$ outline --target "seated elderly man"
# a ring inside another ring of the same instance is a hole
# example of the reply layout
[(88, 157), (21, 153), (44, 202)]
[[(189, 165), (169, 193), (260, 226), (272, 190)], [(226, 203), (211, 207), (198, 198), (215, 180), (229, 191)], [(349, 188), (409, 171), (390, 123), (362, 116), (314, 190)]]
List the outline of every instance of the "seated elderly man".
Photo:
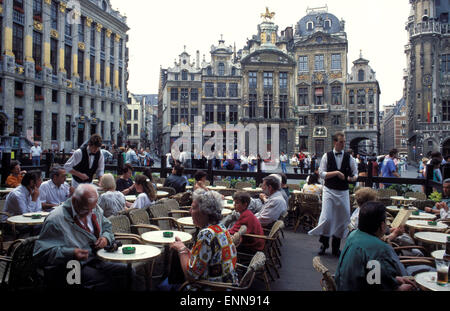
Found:
[[(391, 246), (381, 240), (386, 230), (386, 214), (384, 205), (380, 202), (366, 202), (360, 209), (358, 229), (352, 232), (347, 239), (345, 246), (339, 261), (335, 276), (337, 290), (342, 291), (384, 290), (391, 291), (409, 291), (415, 289), (415, 283), (404, 277), (408, 275), (405, 268)], [(367, 265), (371, 261), (377, 261), (380, 265), (380, 282), (371, 284), (367, 281), (369, 272), (373, 270)]]
[(32, 171), (25, 174), (25, 175), (21, 181), (21, 185), (19, 186), (10, 193), (8, 195), (5, 202), (4, 211), (12, 216), (25, 214), (23, 213), (37, 212), (42, 210), (42, 206), (39, 197), (40, 194), (39, 189), (42, 181), (40, 171)]
[(50, 180), (43, 183), (42, 184), (39, 189), (40, 194), (40, 198), (42, 205), (42, 210), (50, 209), (55, 207), (66, 201), (73, 193), (75, 189), (69, 186), (66, 182), (66, 172), (64, 168), (60, 166), (54, 166), (50, 173)]
[(261, 209), (255, 216), (260, 222), (263, 227), (269, 228), (279, 219), (283, 212), (287, 211), (287, 204), (280, 190), (281, 184), (280, 180), (274, 176), (268, 176), (263, 179), (263, 183), (262, 188), (264, 193), (259, 196), (264, 203)]
[(20, 186), (22, 179), (27, 172), (21, 170), (20, 163), (17, 161), (12, 161), (10, 165), (10, 174), (7, 178), (6, 183), (7, 186), (13, 188)]
[(95, 187), (89, 184), (81, 184), (75, 191), (71, 200), (67, 200), (64, 204), (59, 206), (49, 215), (44, 224), (39, 238), (35, 244), (33, 255), (37, 265), (44, 268), (46, 278), (55, 285), (65, 284), (66, 274), (66, 263), (74, 259), (81, 263), (81, 288), (97, 290), (112, 290), (122, 289), (125, 282), (126, 265), (106, 262), (102, 261), (96, 257), (96, 251), (105, 247), (114, 241), (111, 222), (104, 216), (101, 210), (97, 205), (98, 195)]
[(450, 178), (443, 181), (443, 198), (441, 202), (436, 203), (436, 204), (434, 208), (428, 207), (425, 208), (425, 211), (429, 213), (433, 213), (440, 216), (440, 219), (450, 219), (449, 207), (448, 206), (450, 203)]

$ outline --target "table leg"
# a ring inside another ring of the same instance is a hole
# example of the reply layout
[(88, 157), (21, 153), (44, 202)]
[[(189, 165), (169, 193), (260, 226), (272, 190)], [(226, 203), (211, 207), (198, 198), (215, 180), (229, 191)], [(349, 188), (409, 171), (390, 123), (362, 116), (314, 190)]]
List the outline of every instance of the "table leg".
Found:
[(130, 291), (131, 291), (132, 279), (132, 265), (131, 263), (127, 263), (127, 269), (126, 274), (127, 274), (126, 278), (127, 290)]

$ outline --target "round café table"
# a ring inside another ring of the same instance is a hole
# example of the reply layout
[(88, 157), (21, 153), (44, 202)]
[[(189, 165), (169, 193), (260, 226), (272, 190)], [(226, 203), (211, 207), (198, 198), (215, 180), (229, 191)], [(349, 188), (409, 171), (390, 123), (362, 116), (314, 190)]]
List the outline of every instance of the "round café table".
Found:
[(186, 186), (186, 190), (192, 190), (193, 188), (193, 186)]
[(125, 197), (126, 201), (131, 202), (135, 202), (137, 198), (137, 196), (135, 195), (126, 195)]
[[(103, 248), (97, 252), (97, 256), (102, 260), (117, 263), (122, 263), (127, 264), (127, 287), (130, 291), (131, 289), (132, 263), (144, 262), (149, 261), (157, 257), (161, 254), (161, 250), (156, 247), (148, 245), (131, 244), (127, 245), (123, 245), (122, 247), (119, 247), (117, 251), (112, 253), (106, 252)], [(125, 247), (135, 247), (137, 251), (133, 254), (123, 254), (121, 249)], [(153, 260), (151, 271), (153, 271), (154, 260)], [(150, 281), (151, 283), (151, 276)]]
[(224, 186), (208, 186), (206, 187), (210, 190), (217, 191), (221, 190), (225, 190), (228, 189)]
[(248, 188), (243, 188), (243, 191), (255, 193), (262, 193), (263, 191), (263, 189), (261, 188), (257, 188), (253, 189), (252, 187), (246, 187)]
[(393, 205), (397, 205), (398, 203), (405, 204), (412, 203), (412, 202), (417, 200), (417, 198), (410, 197), (406, 198), (402, 196), (392, 196), (389, 198), (393, 201)]
[(450, 284), (445, 285), (447, 286), (442, 286), (437, 284), (437, 272), (423, 272), (425, 273), (420, 273), (415, 276), (415, 280), (422, 290), (429, 291), (443, 291), (447, 292), (450, 291)]
[(169, 196), (169, 193), (164, 191), (157, 191), (157, 198), (159, 199), (164, 198)]
[(450, 236), (449, 234), (434, 232), (418, 232), (414, 234), (414, 238), (419, 241), (425, 243), (430, 244), (435, 247), (441, 247), (445, 246), (447, 239), (448, 236)]
[(234, 198), (231, 196), (225, 196), (224, 199), (228, 201), (234, 201)]
[(163, 184), (158, 183), (156, 184), (157, 188), (158, 189), (163, 187)]
[(0, 188), (0, 198), (4, 199), (2, 198), (4, 198), (16, 188)]
[(445, 252), (445, 250), (437, 250), (439, 251), (435, 251), (431, 253), (431, 255), (433, 258), (442, 260), (444, 256)]
[(302, 194), (304, 192), (297, 190), (293, 190), (289, 193), (296, 195)]
[[(192, 240), (192, 235), (188, 233), (180, 231), (166, 230), (162, 230), (158, 231), (152, 231), (144, 233), (141, 236), (144, 241), (149, 244), (155, 244), (164, 246), (164, 257), (165, 267), (163, 276), (163, 280), (168, 274), (168, 270), (170, 265), (169, 260), (170, 244), (175, 243), (175, 237), (178, 237), (184, 243)], [(173, 232), (173, 237), (169, 238), (163, 236), (163, 232)]]
[(176, 219), (177, 223), (178, 223), (183, 226), (194, 227), (195, 227), (194, 223), (193, 222), (193, 218), (191, 217), (184, 217), (182, 218)]
[(410, 233), (411, 237), (415, 231), (423, 231), (444, 232), (447, 230), (448, 226), (445, 224), (438, 222), (436, 226), (429, 225), (427, 220), (409, 220), (406, 222), (406, 226), (413, 230), (410, 231), (414, 231)]
[(223, 207), (229, 209), (234, 210), (234, 202), (232, 203), (228, 203), (228, 200), (224, 201), (223, 202)]
[[(16, 239), (16, 232), (15, 227), (16, 225), (21, 226), (38, 226), (43, 224), (45, 220), (49, 213), (47, 212), (36, 212), (34, 213), (27, 213), (23, 215), (19, 215), (10, 217), (7, 219), (7, 223), (11, 224), (13, 228), (14, 235), (14, 239)], [(41, 218), (37, 219), (33, 219), (30, 215), (35, 215), (38, 214), (42, 216)]]
[[(397, 213), (402, 209), (397, 207), (399, 206), (387, 206), (386, 209), (388, 212), (393, 213)], [(408, 210), (415, 211), (419, 210), (415, 207), (408, 207), (407, 211)]]
[(419, 215), (415, 215), (411, 214), (409, 218), (409, 220), (421, 220), (434, 221), (437, 217), (436, 215), (428, 213), (422, 212), (421, 211)]

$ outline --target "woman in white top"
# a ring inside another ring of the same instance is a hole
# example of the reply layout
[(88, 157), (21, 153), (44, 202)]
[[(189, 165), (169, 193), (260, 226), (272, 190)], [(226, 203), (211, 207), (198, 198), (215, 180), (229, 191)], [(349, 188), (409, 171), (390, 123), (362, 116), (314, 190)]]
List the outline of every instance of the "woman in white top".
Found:
[(135, 182), (136, 192), (140, 193), (133, 205), (132, 204), (131, 208), (136, 208), (140, 209), (145, 208), (151, 205), (155, 204), (156, 199), (157, 197), (155, 189), (151, 181), (147, 176), (143, 175), (137, 175), (135, 178)]
[(101, 180), (101, 186), (105, 192), (99, 197), (98, 204), (103, 210), (105, 217), (109, 217), (117, 214), (122, 211), (126, 209), (126, 203), (125, 196), (120, 192), (116, 190), (116, 184), (113, 175), (109, 174), (105, 174)]

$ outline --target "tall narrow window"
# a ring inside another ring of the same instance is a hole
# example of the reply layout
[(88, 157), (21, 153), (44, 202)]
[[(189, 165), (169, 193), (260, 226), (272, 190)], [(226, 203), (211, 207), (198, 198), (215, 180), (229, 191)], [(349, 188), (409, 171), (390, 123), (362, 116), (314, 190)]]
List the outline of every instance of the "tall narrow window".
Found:
[(51, 12), (50, 16), (51, 22), (51, 27), (56, 30), (58, 30), (58, 4), (57, 2), (53, 0), (51, 3)]
[(342, 94), (341, 87), (339, 86), (336, 86), (332, 87), (332, 105), (341, 105), (342, 103)]
[(35, 65), (41, 67), (42, 65), (42, 34), (36, 31), (33, 31), (33, 58), (35, 61)]
[(279, 101), (280, 107), (280, 119), (285, 120), (287, 119), (288, 115), (288, 102), (287, 95), (280, 95), (280, 99), (279, 97), (280, 103)]
[(65, 19), (65, 31), (64, 29), (65, 36), (72, 36), (72, 25), (69, 20), (70, 18), (69, 12), (70, 14), (70, 12), (66, 10)]
[(198, 89), (196, 88), (192, 88), (191, 91), (191, 101), (198, 101)]
[(249, 72), (249, 88), (252, 89), (256, 89), (257, 87), (257, 72)]
[[(443, 118), (442, 120), (446, 122), (450, 121), (450, 101), (442, 101), (443, 114)], [(420, 122), (420, 117), (418, 117), (418, 118)]]
[(349, 123), (353, 128), (353, 126), (355, 123), (354, 116), (355, 118), (354, 112), (349, 112)]
[(363, 82), (365, 79), (365, 74), (364, 69), (363, 71), (362, 69), (358, 71), (358, 80), (359, 82)]
[(171, 91), (171, 101), (178, 101), (178, 88), (172, 88)]
[(300, 56), (299, 59), (299, 73), (309, 72), (308, 63), (308, 56)]
[(85, 29), (86, 17), (82, 16), (80, 19), (80, 24), (78, 24), (78, 38), (79, 42), (84, 42), (85, 40)]
[(115, 39), (114, 41), (115, 34), (111, 34), (110, 39), (110, 56), (112, 56), (112, 58), (115, 54)]
[(123, 58), (123, 39), (121, 38), (119, 42), (119, 59), (122, 60)]
[(72, 47), (69, 45), (65, 45), (65, 60), (64, 65), (67, 75), (67, 79), (71, 79), (72, 61)]
[(119, 69), (119, 87), (121, 94), (123, 90), (123, 70), (120, 66)]
[(283, 72), (279, 73), (279, 88), (282, 89), (287, 89), (288, 81), (288, 74), (286, 72)]
[(205, 84), (205, 96), (208, 97), (214, 97), (214, 83), (208, 82), (206, 83)]
[(33, 0), (33, 19), (37, 21), (42, 22), (42, 0)]
[(219, 63), (218, 68), (219, 77), (220, 76), (224, 76), (225, 74), (225, 67), (224, 63)]
[(256, 117), (256, 113), (257, 99), (257, 94), (249, 94), (249, 118), (253, 118)]
[(373, 89), (369, 89), (368, 95), (369, 101), (369, 103), (370, 105), (374, 104), (374, 91)]
[(358, 112), (358, 125), (365, 125), (366, 121), (366, 113), (364, 112)]
[(341, 54), (332, 54), (332, 64), (331, 69), (334, 70), (341, 70)]
[(34, 114), (34, 139), (38, 141), (42, 141), (42, 112), (40, 111), (35, 111)]
[(181, 88), (181, 93), (180, 91), (181, 99), (180, 97), (181, 101), (181, 104), (187, 104), (189, 100), (189, 92), (188, 88)]
[(374, 112), (369, 112), (369, 125), (373, 126), (374, 124)]
[(319, 105), (319, 106), (324, 104), (324, 89), (322, 88), (316, 88), (315, 91), (314, 101), (315, 105)]
[(103, 51), (104, 53), (106, 46), (106, 32), (105, 28), (102, 28), (101, 31), (101, 51)]
[(217, 97), (226, 97), (226, 83), (219, 82), (217, 85)]
[(96, 23), (92, 22), (91, 24), (90, 31), (90, 42), (91, 48), (94, 47), (95, 49), (96, 42), (95, 38), (96, 30)]
[(24, 27), (18, 24), (14, 23), (13, 24), (13, 52), (15, 56), (16, 62), (16, 63), (21, 64), (23, 64), (23, 51)]
[(366, 103), (366, 93), (364, 89), (360, 89), (357, 94), (358, 100), (357, 98), (358, 105), (365, 105)]
[(194, 124), (195, 118), (197, 115), (198, 117), (198, 108), (191, 108), (191, 124)]
[(238, 97), (238, 84), (236, 83), (230, 83), (229, 86), (229, 97)]
[(298, 91), (298, 105), (301, 106), (308, 106), (308, 88), (299, 88)]
[(264, 88), (273, 88), (273, 72), (265, 72), (263, 73), (264, 81)]
[(354, 90), (350, 90), (349, 93), (349, 104), (351, 105), (355, 104), (355, 94)]
[(71, 117), (70, 115), (66, 115), (65, 134), (65, 141), (67, 142), (71, 141)]
[(185, 81), (188, 79), (188, 71), (184, 70), (182, 72), (182, 80)]
[(84, 81), (84, 53), (82, 50), (78, 50), (78, 73), (80, 81), (80, 83), (83, 83)]
[(217, 122), (220, 124), (225, 124), (226, 122), (226, 106), (224, 105), (218, 105), (217, 110)]
[(264, 118), (267, 119), (271, 119), (272, 117), (273, 96), (272, 94), (271, 94), (264, 94)]
[(188, 124), (189, 120), (189, 109), (186, 107), (185, 107), (180, 109), (180, 122), (183, 124)]
[(205, 107), (205, 122), (208, 123), (213, 123), (214, 121), (214, 105), (208, 104)]
[(105, 86), (105, 60), (101, 59), (103, 60), (100, 60), (100, 77), (101, 87), (104, 88)]
[(92, 55), (90, 57), (90, 78), (93, 84), (95, 83), (95, 57), (96, 56)]
[(58, 114), (52, 113), (52, 123), (51, 134), (51, 138), (53, 141), (57, 140), (58, 126), (57, 127)]
[(238, 106), (236, 105), (230, 105), (229, 108), (229, 122), (232, 124), (237, 124), (238, 122)]

